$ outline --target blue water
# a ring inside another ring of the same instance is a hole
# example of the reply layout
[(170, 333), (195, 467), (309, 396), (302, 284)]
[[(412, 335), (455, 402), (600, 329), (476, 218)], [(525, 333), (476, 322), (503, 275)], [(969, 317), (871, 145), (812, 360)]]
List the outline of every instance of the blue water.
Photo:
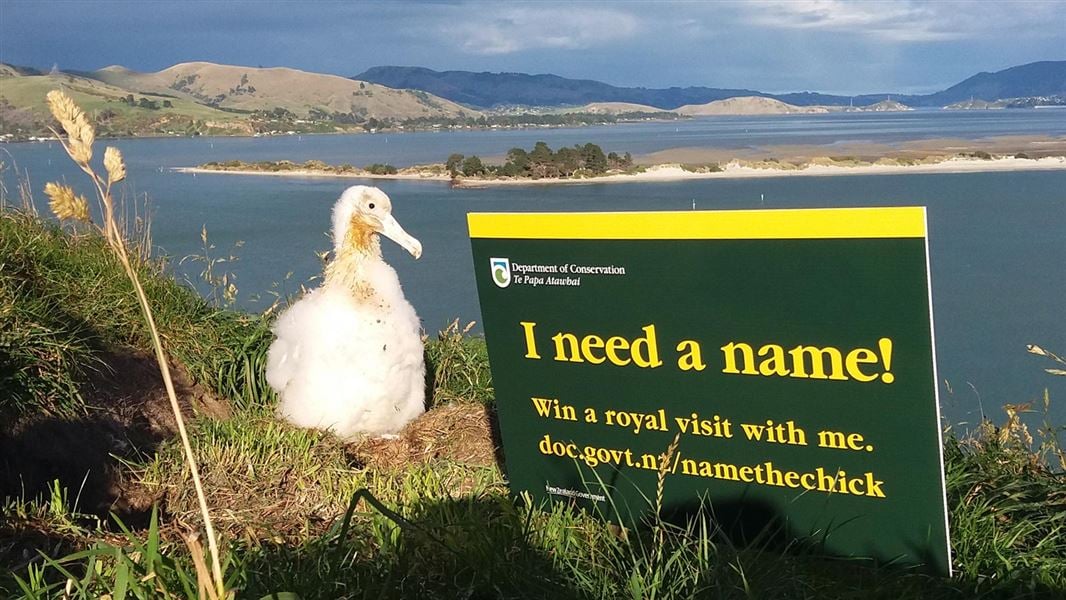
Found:
[[(928, 205), (937, 353), (944, 413), (954, 423), (972, 422), (984, 412), (999, 419), (1001, 404), (1035, 401), (1049, 388), (1055, 420), (1066, 423), (1066, 378), (1043, 374), (1046, 362), (1025, 352), (1025, 344), (1034, 343), (1061, 354), (1066, 352), (1066, 171), (1037, 172), (816, 177), (474, 189), (455, 189), (435, 182), (376, 181), (394, 199), (394, 213), (403, 226), (424, 243), (424, 255), (418, 262), (389, 242), (383, 244), (427, 330), (435, 330), (454, 318), (479, 320), (465, 216), (470, 211), (535, 211), (690, 210), (694, 200), (699, 209), (896, 205)], [(180, 257), (201, 253), (200, 228), (206, 224), (216, 256), (224, 256), (240, 239), (239, 260), (224, 267), (236, 275), (241, 307), (260, 311), (274, 300), (273, 294), (291, 294), (322, 270), (315, 252), (328, 249), (328, 213), (336, 197), (352, 180), (177, 174), (167, 169), (213, 160), (318, 159), (333, 163), (389, 162), (400, 165), (439, 161), (452, 152), (502, 155), (512, 146), (530, 147), (540, 139), (555, 147), (592, 141), (609, 150), (639, 154), (675, 147), (741, 147), (754, 144), (800, 144), (863, 140), (879, 143), (938, 137), (978, 138), (993, 135), (1066, 135), (1066, 111), (917, 112), (909, 113), (714, 118), (680, 122), (563, 129), (262, 138), (114, 140), (128, 158), (130, 177), (123, 191), (129, 200), (147, 193), (152, 201), (153, 242), (171, 257), (178, 276), (195, 279), (199, 264), (177, 264)], [(27, 172), (36, 191), (48, 180), (65, 179), (89, 194), (83, 175), (72, 167), (56, 143), (0, 145), (0, 160)], [(7, 190), (15, 190), (15, 175), (9, 167), (3, 175)]]

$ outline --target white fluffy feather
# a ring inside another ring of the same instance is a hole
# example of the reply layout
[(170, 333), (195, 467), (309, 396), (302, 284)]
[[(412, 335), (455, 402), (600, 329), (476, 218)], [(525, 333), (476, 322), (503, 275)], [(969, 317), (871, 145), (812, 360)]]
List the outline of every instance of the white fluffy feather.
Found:
[(394, 269), (381, 259), (376, 233), (367, 237), (367, 248), (359, 245), (358, 233), (364, 225), (376, 232), (387, 233), (417, 257), (422, 247), (391, 219), (391, 203), (385, 194), (375, 188), (356, 186), (345, 191), (334, 210), (333, 220), (336, 256), (322, 286), (310, 292), (282, 313), (273, 327), (276, 338), (268, 353), (266, 380), (280, 394), (279, 416), (301, 427), (327, 429), (348, 440), (361, 434), (380, 435), (395, 433), (424, 411), (424, 363), (419, 319), (409, 302), (405, 299)]

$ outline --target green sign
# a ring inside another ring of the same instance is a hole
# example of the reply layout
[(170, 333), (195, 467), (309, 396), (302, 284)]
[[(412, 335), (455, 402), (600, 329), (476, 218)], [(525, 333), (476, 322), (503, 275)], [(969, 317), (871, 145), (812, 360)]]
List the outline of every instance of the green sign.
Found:
[(648, 213), (469, 214), (469, 229), (511, 491), (582, 505), (625, 522), (655, 508), (657, 481), (663, 475), (663, 513), (689, 513), (702, 504), (726, 526), (778, 524), (791, 537), (816, 541), (828, 553), (927, 566), (938, 573), (951, 572), (932, 334), (924, 208), (843, 209)]

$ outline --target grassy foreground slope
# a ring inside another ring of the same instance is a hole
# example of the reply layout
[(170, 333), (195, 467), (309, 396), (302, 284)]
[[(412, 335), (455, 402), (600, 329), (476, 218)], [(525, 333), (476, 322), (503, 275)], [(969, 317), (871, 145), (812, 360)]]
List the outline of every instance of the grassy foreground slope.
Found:
[[(224, 535), (227, 585), (240, 599), (290, 591), (302, 598), (1008, 598), (1054, 598), (1066, 592), (1066, 491), (1052, 431), (1045, 433), (1046, 444), (1034, 454), (1017, 420), (999, 428), (988, 425), (969, 440), (948, 439), (945, 450), (956, 576), (948, 581), (887, 566), (821, 558), (816, 547), (776, 547), (762, 540), (740, 547), (719, 531), (708, 513), (680, 526), (652, 520), (623, 536), (594, 518), (563, 506), (532, 508), (510, 499), (494, 450), (491, 386), (483, 342), (454, 328), (427, 341), (431, 410), (396, 440), (343, 444), (328, 434), (292, 428), (272, 418), (273, 395), (262, 382), (262, 359), (269, 340), (269, 316), (248, 315), (212, 306), (168, 278), (160, 262), (148, 260), (139, 265), (168, 348), (184, 375), (182, 404), (194, 421), (192, 435), (216, 523)], [(0, 519), (0, 597), (197, 598), (195, 557), (203, 555), (201, 543), (183, 537), (198, 518), (186, 471), (168, 423), (152, 409), (157, 386), (142, 364), (148, 344), (127, 282), (100, 240), (60, 229), (26, 213), (0, 212), (0, 475), (4, 497)], [(101, 462), (62, 466), (92, 453)]]

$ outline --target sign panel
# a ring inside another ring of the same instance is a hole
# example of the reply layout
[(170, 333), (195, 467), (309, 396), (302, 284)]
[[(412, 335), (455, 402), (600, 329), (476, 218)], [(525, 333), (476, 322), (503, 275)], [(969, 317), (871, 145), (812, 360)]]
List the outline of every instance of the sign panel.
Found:
[(626, 523), (655, 508), (657, 480), (663, 473), (663, 513), (692, 512), (702, 503), (725, 526), (746, 523), (748, 532), (774, 522), (790, 537), (818, 542), (826, 553), (924, 565), (948, 575), (950, 567), (933, 341), (924, 208), (841, 209), (648, 213), (469, 214), (469, 229), (511, 491), (579, 504)]

